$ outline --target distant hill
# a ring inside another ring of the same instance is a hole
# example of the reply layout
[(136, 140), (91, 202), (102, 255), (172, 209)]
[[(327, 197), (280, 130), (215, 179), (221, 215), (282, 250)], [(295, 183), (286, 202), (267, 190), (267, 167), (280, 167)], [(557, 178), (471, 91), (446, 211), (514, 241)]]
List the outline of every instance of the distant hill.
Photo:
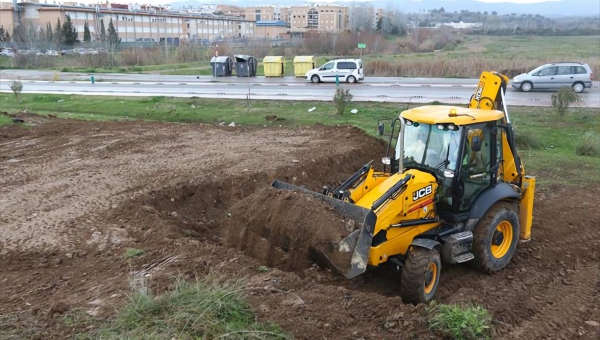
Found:
[(242, 3), (246, 6), (272, 4), (277, 4), (281, 6), (298, 5), (313, 2), (331, 2), (351, 7), (352, 3), (359, 4), (369, 4), (381, 8), (393, 8), (405, 13), (436, 9), (443, 7), (445, 11), (451, 12), (464, 10), (486, 12), (496, 11), (499, 15), (506, 14), (537, 14), (550, 17), (565, 16), (600, 16), (599, 0), (554, 0), (535, 3), (521, 4), (509, 2), (486, 2), (474, 0), (382, 0), (362, 1), (340, 0), (334, 2), (329, 0), (321, 1), (288, 0), (188, 0), (172, 2), (173, 7), (180, 8), (186, 6), (197, 6), (203, 4), (211, 4), (220, 3), (240, 6)]

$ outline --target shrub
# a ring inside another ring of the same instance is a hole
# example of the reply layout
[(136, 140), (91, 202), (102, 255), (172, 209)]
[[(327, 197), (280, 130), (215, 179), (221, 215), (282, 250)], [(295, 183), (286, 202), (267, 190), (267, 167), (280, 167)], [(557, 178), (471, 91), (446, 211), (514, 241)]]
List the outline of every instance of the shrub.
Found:
[(600, 157), (600, 134), (593, 131), (588, 131), (581, 136), (578, 140), (576, 146), (576, 154), (580, 156)]
[(552, 104), (555, 109), (560, 116), (564, 116), (564, 115), (571, 104), (579, 100), (580, 98), (578, 94), (574, 92), (573, 88), (567, 87), (562, 87), (560, 90), (552, 95)]
[(434, 315), (430, 317), (430, 328), (442, 331), (456, 340), (478, 339), (490, 339), (492, 332), (491, 324), (492, 318), (489, 312), (484, 308), (479, 306), (439, 305), (433, 303), (428, 311)]
[(21, 102), (21, 94), (23, 87), (22, 83), (18, 80), (17, 80), (13, 82), (10, 87), (13, 92), (14, 95), (17, 102)]
[(334, 104), (335, 102), (336, 110), (338, 115), (343, 115), (344, 112), (347, 106), (351, 101), (353, 97), (353, 95), (351, 94), (349, 89), (337, 88), (334, 97)]
[(195, 46), (183, 45), (177, 47), (175, 53), (175, 57), (177, 62), (180, 63), (195, 61), (199, 60), (199, 49)]

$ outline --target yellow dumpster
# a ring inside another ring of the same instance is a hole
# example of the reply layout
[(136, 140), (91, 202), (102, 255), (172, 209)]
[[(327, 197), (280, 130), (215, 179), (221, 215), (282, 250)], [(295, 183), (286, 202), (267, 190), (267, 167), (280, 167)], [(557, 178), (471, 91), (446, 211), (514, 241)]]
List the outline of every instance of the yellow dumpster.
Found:
[(265, 77), (283, 77), (285, 73), (284, 65), (285, 67), (285, 61), (283, 56), (267, 56), (263, 59), (264, 73)]
[(294, 73), (296, 77), (304, 77), (307, 72), (315, 68), (315, 61), (313, 56), (296, 56), (293, 61), (294, 65)]

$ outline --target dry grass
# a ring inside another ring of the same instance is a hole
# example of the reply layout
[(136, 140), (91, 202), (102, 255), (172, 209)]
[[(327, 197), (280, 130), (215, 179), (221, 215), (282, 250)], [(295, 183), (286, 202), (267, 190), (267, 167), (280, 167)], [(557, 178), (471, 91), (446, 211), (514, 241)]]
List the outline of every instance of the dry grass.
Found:
[[(494, 59), (483, 57), (468, 57), (451, 59), (440, 56), (441, 57), (409, 58), (399, 58), (393, 61), (387, 60), (373, 60), (365, 62), (365, 72), (367, 76), (411, 77), (454, 77), (477, 78), (483, 70), (492, 70), (501, 72), (512, 78), (517, 75), (531, 70), (545, 63), (555, 61), (550, 59), (542, 59), (536, 60), (515, 58), (510, 60), (502, 59)], [(584, 60), (589, 63), (591, 68), (597, 73), (600, 68), (600, 60), (596, 59)]]

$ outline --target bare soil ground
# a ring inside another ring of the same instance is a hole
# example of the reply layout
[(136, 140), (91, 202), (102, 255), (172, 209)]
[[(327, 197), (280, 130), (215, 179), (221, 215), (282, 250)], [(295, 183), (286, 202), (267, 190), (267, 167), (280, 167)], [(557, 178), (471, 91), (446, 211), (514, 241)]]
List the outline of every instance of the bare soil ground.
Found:
[[(98, 325), (98, 321), (106, 320), (131, 291), (131, 281), (142, 280), (157, 293), (170, 287), (175, 277), (189, 279), (208, 274), (245, 280), (249, 298), (261, 321), (274, 321), (298, 339), (442, 339), (428, 330), (425, 306), (404, 306), (397, 295), (400, 275), (386, 268), (349, 280), (312, 264), (293, 267), (294, 271), (269, 270), (266, 274), (256, 268), (268, 264), (230, 248), (225, 244), (224, 226), (232, 206), (277, 179), (318, 190), (324, 185), (338, 183), (367, 162), (380, 157), (385, 147), (356, 128), (316, 126), (308, 129), (218, 127), (195, 124), (175, 124), (132, 122), (78, 122), (48, 118), (32, 128), (0, 127), (0, 339), (64, 339)], [(464, 265), (444, 266), (438, 297), (440, 302), (478, 302), (493, 312), (497, 339), (598, 339), (600, 330), (592, 321), (600, 322), (600, 233), (598, 228), (600, 187), (574, 188), (540, 187), (536, 199), (532, 242), (521, 244), (514, 262), (505, 270), (493, 276), (481, 274)], [(127, 248), (144, 249), (143, 256), (128, 259), (123, 256)]]

